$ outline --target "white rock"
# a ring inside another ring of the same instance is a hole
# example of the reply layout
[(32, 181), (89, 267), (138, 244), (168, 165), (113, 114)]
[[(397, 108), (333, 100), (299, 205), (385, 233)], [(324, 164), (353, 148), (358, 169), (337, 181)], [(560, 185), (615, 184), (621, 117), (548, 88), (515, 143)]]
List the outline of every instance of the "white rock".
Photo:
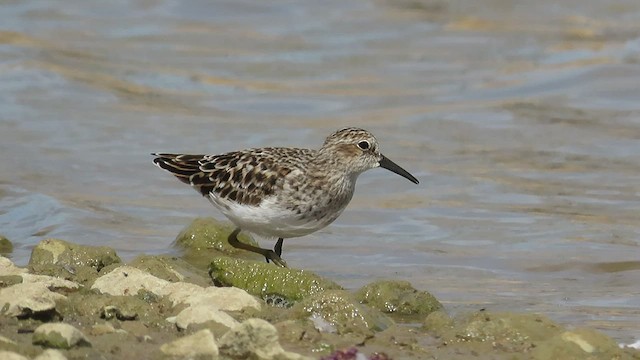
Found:
[(69, 324), (61, 323), (47, 323), (42, 325), (41, 325), (35, 329), (32, 342), (38, 345), (43, 345), (47, 347), (68, 348), (84, 345), (91, 345), (82, 332)]
[(175, 318), (175, 322), (178, 327), (182, 329), (187, 329), (190, 325), (203, 323), (209, 321), (213, 321), (219, 324), (221, 324), (229, 328), (233, 328), (239, 324), (238, 322), (225, 312), (219, 310), (215, 305), (200, 304), (198, 305), (188, 307), (180, 312)]
[(36, 360), (67, 360), (67, 358), (63, 353), (58, 350), (52, 349), (48, 349), (43, 352), (33, 359)]
[(181, 282), (176, 282), (168, 284), (162, 289), (158, 295), (163, 296), (167, 296), (170, 301), (172, 301), (173, 306), (183, 302), (187, 298), (193, 294), (202, 292), (204, 288), (200, 286), (191, 283)]
[(184, 303), (193, 306), (201, 304), (209, 304), (217, 306), (220, 309), (226, 311), (239, 311), (249, 307), (260, 310), (261, 306), (259, 301), (253, 296), (248, 293), (244, 290), (234, 287), (212, 287), (206, 287), (203, 291), (193, 293), (182, 301)]
[(22, 274), (23, 283), (41, 283), (45, 285), (50, 288), (57, 288), (76, 289), (80, 287), (81, 285), (71, 281), (55, 277), (43, 275), (27, 274)]
[(219, 355), (219, 351), (212, 332), (208, 329), (204, 329), (202, 330), (169, 343), (164, 344), (160, 347), (160, 351), (167, 356), (171, 358), (183, 359), (198, 358), (202, 358), (206, 357), (212, 359), (218, 359)]
[(66, 296), (50, 291), (45, 283), (23, 283), (16, 284), (6, 288), (0, 289), (0, 309), (9, 304), (3, 315), (10, 316), (28, 315), (32, 313), (47, 311), (55, 309), (55, 302), (66, 298)]
[(10, 339), (0, 335), (0, 342), (1, 342), (9, 344), (16, 345), (18, 344), (14, 341)]
[(223, 335), (219, 342), (219, 347), (222, 354), (231, 358), (238, 359), (246, 359), (267, 360), (280, 359), (289, 360), (312, 359), (295, 353), (285, 351), (278, 342), (278, 334), (276, 328), (265, 320), (255, 318), (246, 320)]
[(0, 350), (0, 359), (5, 360), (29, 360), (28, 358), (19, 354), (12, 352), (8, 351), (4, 351)]
[(158, 295), (162, 295), (162, 289), (167, 286), (170, 282), (156, 277), (148, 273), (133, 267), (127, 266), (121, 266), (106, 274), (96, 279), (91, 289), (96, 289), (102, 293), (113, 295), (136, 295), (139, 290), (143, 289)]
[(15, 265), (11, 260), (5, 257), (1, 256), (0, 257), (0, 275), (2, 276), (13, 275), (20, 275), (27, 272), (28, 270), (24, 268), (20, 268), (16, 266)]

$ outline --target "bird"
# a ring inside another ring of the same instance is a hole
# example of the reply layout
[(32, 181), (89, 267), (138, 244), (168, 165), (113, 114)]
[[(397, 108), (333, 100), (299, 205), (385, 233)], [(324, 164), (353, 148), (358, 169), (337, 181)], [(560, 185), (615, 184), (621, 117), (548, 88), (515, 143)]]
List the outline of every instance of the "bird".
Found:
[[(305, 236), (326, 227), (338, 218), (353, 197), (356, 181), (359, 175), (368, 170), (380, 167), (395, 173), (418, 185), (418, 180), (404, 169), (381, 154), (377, 140), (371, 132), (360, 128), (348, 127), (336, 131), (329, 135), (319, 149), (280, 147), (254, 148), (214, 155), (201, 155), (166, 153), (152, 153), (154, 164), (174, 175), (177, 179), (190, 186), (207, 199), (235, 225), (235, 230), (228, 236), (228, 241), (233, 247), (257, 253), (265, 257), (267, 263), (271, 261), (278, 266), (287, 267), (287, 263), (282, 258), (283, 239)], [(278, 239), (273, 249), (266, 249), (241, 242), (236, 238), (240, 231), (246, 231), (264, 237)]]

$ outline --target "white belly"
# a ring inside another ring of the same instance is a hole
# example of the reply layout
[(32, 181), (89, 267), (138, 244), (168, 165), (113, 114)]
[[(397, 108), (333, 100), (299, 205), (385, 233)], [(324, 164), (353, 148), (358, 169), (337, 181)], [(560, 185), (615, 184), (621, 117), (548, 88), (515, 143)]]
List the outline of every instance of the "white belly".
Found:
[(275, 202), (276, 198), (275, 196), (266, 199), (258, 206), (241, 205), (218, 197), (210, 196), (210, 201), (231, 221), (242, 230), (248, 231), (261, 236), (279, 238), (289, 238), (307, 235), (325, 227), (334, 221), (341, 213), (343, 208), (333, 213), (318, 220), (314, 219), (301, 219), (300, 215)]

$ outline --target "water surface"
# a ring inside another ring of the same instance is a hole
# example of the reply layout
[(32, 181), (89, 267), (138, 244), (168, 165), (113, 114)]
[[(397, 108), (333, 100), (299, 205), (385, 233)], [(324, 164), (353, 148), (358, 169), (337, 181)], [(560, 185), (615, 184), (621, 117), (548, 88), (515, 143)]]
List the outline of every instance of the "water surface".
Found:
[(574, 326), (592, 325), (627, 343), (640, 335), (640, 86), (640, 4), (636, 1), (381, 1), (185, 1), (166, 0), (102, 2), (13, 0), (0, 8), (0, 232), (16, 243), (13, 259), (24, 266), (35, 243), (50, 236), (85, 244), (112, 246), (127, 260), (141, 253), (169, 253), (174, 236), (196, 216), (222, 216), (197, 194), (151, 164), (150, 151), (216, 153), (257, 146), (319, 147), (326, 135), (342, 126), (361, 126), (376, 133), (384, 153), (422, 180), (418, 186), (382, 169), (361, 175), (354, 201), (335, 224), (317, 233), (285, 242), (285, 257), (290, 266), (310, 269), (353, 289), (377, 278), (405, 279), (435, 294), (452, 313), (480, 309), (540, 311)]

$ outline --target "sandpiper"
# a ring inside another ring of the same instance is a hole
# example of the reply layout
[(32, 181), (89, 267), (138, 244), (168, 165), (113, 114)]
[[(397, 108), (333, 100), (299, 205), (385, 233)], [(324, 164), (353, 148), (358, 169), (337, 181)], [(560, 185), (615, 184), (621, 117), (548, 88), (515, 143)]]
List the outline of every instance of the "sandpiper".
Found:
[[(419, 183), (415, 177), (380, 153), (377, 140), (370, 132), (357, 128), (345, 128), (332, 133), (318, 150), (297, 148), (274, 147), (249, 149), (217, 155), (201, 155), (153, 153), (155, 165), (170, 172), (183, 182), (190, 185), (205, 197), (237, 227), (227, 239), (232, 246), (260, 254), (280, 266), (286, 267), (286, 262), (281, 258), (283, 239), (304, 236), (326, 227), (340, 215), (352, 198), (357, 177), (366, 170), (382, 167), (402, 176), (415, 183)], [(236, 237), (242, 229), (258, 235), (278, 239), (273, 250), (261, 248), (240, 242)]]

